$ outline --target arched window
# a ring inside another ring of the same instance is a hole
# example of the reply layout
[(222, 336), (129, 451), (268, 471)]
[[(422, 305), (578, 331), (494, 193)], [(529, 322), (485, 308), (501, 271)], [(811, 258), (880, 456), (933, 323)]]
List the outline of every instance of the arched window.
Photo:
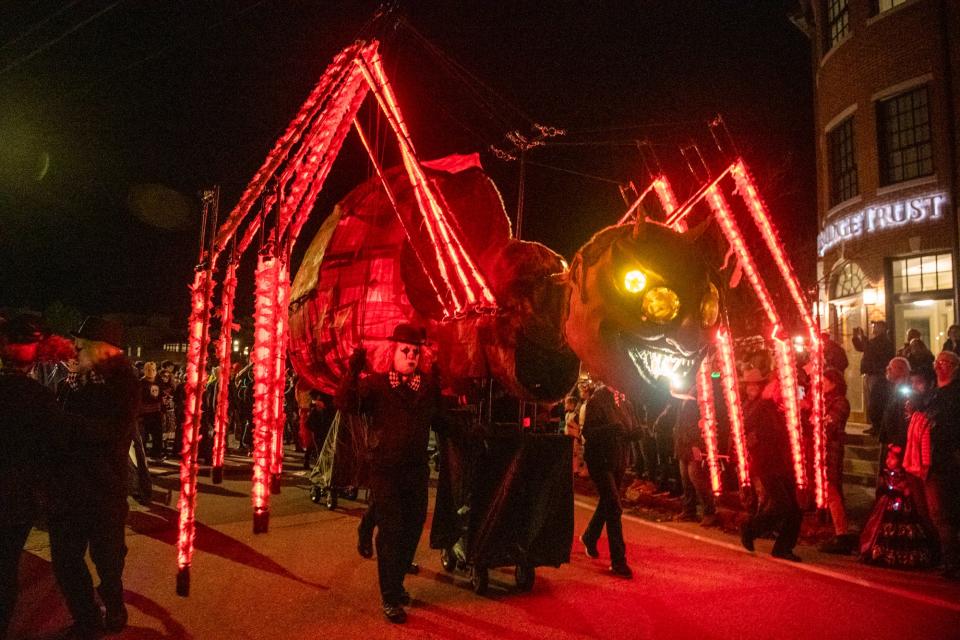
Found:
[(866, 276), (862, 269), (857, 264), (847, 261), (833, 277), (833, 283), (831, 289), (831, 299), (843, 298), (855, 295), (860, 294), (868, 283)]

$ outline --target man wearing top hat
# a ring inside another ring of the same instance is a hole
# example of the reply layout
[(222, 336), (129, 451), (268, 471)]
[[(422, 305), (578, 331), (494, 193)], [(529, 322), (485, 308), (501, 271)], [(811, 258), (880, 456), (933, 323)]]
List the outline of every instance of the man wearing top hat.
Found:
[[(88, 317), (74, 335), (78, 349), (79, 374), (65, 389), (62, 406), (66, 412), (82, 420), (87, 432), (95, 433), (95, 437), (73, 437), (65, 452), (54, 460), (55, 473), (50, 518), (50, 538), (53, 570), (75, 622), (73, 637), (97, 637), (102, 631), (117, 632), (126, 626), (127, 612), (123, 602), (122, 574), (126, 552), (124, 529), (127, 512), (127, 487), (128, 453), (136, 425), (139, 400), (139, 383), (131, 365), (121, 350), (123, 331), (118, 323), (96, 317)], [(105, 617), (96, 601), (91, 575), (83, 558), (88, 548), (100, 579), (97, 590), (105, 609)]]
[(440, 386), (436, 376), (421, 369), (421, 359), (425, 336), (425, 330), (399, 323), (390, 339), (394, 346), (391, 364), (386, 372), (361, 375), (366, 363), (366, 349), (356, 348), (350, 359), (350, 372), (342, 381), (336, 397), (338, 407), (344, 410), (359, 411), (368, 416), (368, 453), (370, 468), (371, 507), (378, 532), (376, 541), (379, 581), (384, 614), (390, 622), (401, 623), (407, 619), (403, 606), (411, 600), (403, 585), (405, 574), (413, 559), (426, 517), (429, 473), (427, 448), (431, 426), (440, 409)]

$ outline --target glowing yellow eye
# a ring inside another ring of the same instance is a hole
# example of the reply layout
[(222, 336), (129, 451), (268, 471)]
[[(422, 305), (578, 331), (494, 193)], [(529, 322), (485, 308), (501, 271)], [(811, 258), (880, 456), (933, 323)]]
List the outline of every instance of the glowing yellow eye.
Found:
[(638, 270), (631, 270), (624, 276), (624, 286), (627, 291), (631, 293), (638, 293), (643, 290), (646, 285), (646, 277), (644, 273)]
[(678, 314), (680, 303), (678, 295), (672, 290), (666, 287), (655, 287), (646, 293), (643, 299), (642, 309), (646, 320), (660, 324), (664, 324), (673, 320)]
[(701, 324), (703, 328), (709, 328), (715, 325), (719, 317), (720, 303), (718, 289), (710, 282), (708, 292), (703, 295), (700, 308)]

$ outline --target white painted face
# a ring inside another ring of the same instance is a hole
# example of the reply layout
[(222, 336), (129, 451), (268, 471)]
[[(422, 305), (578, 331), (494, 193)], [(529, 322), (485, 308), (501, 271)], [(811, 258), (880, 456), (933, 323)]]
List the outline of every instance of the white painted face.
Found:
[(393, 364), (394, 370), (401, 375), (412, 375), (419, 365), (421, 346), (413, 344), (398, 342), (395, 349)]

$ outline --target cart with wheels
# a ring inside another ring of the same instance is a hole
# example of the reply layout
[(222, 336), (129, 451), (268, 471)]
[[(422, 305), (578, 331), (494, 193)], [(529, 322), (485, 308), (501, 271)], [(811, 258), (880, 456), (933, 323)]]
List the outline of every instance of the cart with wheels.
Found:
[(515, 433), (500, 435), (488, 435), (465, 439), (439, 438), (441, 466), (430, 541), (432, 548), (439, 549), (442, 568), (451, 573), (459, 571), (467, 574), (472, 588), (479, 595), (489, 588), (489, 569), (513, 566), (515, 585), (520, 592), (530, 591), (536, 581), (536, 567), (547, 566), (557, 567), (568, 562), (573, 535), (572, 441), (564, 435)]
[(331, 425), (311, 472), (308, 477), (311, 483), (310, 498), (315, 503), (324, 505), (331, 510), (336, 509), (340, 498), (356, 501), (365, 482), (366, 423), (362, 417), (354, 414), (348, 414), (338, 411)]

